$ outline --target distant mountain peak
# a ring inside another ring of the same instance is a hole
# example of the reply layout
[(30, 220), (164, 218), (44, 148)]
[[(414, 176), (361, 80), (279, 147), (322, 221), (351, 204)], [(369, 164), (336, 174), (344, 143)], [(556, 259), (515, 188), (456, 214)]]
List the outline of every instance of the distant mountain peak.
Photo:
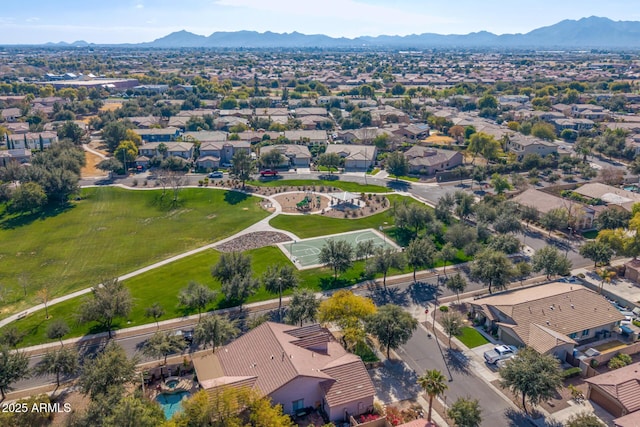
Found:
[[(404, 36), (382, 35), (374, 37), (364, 36), (350, 39), (344, 37), (336, 38), (321, 34), (303, 34), (297, 31), (289, 33), (259, 32), (246, 30), (227, 32), (215, 32), (207, 36), (200, 35), (184, 30), (174, 32), (150, 42), (138, 44), (118, 45), (130, 47), (185, 48), (353, 48), (372, 47), (395, 48), (546, 48), (607, 48), (640, 49), (640, 21), (614, 21), (605, 17), (591, 16), (575, 20), (567, 19), (552, 25), (535, 29), (525, 34), (507, 34), (497, 35), (487, 31), (480, 31), (464, 35), (456, 34), (444, 35), (431, 33), (415, 34)], [(46, 44), (64, 46), (88, 46), (87, 42), (80, 41), (69, 44), (64, 42)]]

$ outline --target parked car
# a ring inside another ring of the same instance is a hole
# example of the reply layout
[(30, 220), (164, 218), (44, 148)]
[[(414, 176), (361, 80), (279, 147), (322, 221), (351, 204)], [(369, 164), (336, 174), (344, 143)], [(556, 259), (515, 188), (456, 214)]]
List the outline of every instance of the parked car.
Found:
[(486, 362), (490, 364), (494, 364), (498, 361), (504, 359), (510, 358), (516, 354), (518, 350), (515, 346), (500, 345), (493, 348), (495, 349), (484, 352), (484, 357)]
[(277, 176), (278, 174), (279, 173), (275, 170), (270, 169), (266, 169), (259, 172), (262, 177), (273, 176)]
[(211, 178), (223, 178), (223, 173), (219, 171), (217, 171), (209, 173), (208, 177)]
[(185, 330), (179, 330), (175, 331), (175, 335), (183, 338), (186, 344), (190, 345), (193, 341), (194, 334), (194, 330), (192, 329), (187, 329)]

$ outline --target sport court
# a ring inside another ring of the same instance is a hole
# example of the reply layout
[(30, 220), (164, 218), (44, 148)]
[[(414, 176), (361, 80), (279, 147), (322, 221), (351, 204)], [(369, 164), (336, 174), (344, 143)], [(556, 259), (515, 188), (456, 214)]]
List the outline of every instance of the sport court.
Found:
[(298, 269), (305, 269), (317, 267), (321, 265), (318, 258), (321, 249), (329, 239), (340, 240), (344, 240), (351, 244), (355, 248), (358, 243), (371, 240), (376, 247), (400, 249), (397, 245), (381, 233), (373, 229), (366, 229), (353, 232), (342, 233), (313, 238), (305, 239), (277, 244), (280, 248), (292, 261)]

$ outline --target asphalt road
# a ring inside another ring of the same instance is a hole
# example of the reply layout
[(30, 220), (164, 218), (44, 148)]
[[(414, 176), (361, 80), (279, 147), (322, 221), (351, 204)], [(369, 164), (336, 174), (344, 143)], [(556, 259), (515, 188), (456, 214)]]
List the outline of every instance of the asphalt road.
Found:
[[(419, 376), (429, 369), (438, 369), (446, 375), (450, 372), (451, 380), (447, 383), (448, 389), (445, 393), (447, 403), (450, 404), (461, 397), (472, 397), (478, 399), (482, 410), (482, 425), (490, 427), (501, 426), (507, 426), (510, 422), (506, 415), (506, 411), (511, 409), (511, 405), (499, 394), (481, 379), (476, 376), (471, 372), (465, 355), (456, 351), (450, 351), (437, 343), (435, 337), (429, 338), (426, 329), (421, 326), (414, 333), (410, 340), (404, 345), (398, 349), (397, 353)], [(444, 358), (448, 359), (449, 371), (445, 365)]]

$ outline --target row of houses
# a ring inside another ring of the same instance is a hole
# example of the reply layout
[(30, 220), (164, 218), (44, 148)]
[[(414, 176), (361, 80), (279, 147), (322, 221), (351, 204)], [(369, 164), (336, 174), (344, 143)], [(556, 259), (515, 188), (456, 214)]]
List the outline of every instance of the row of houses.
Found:
[(631, 212), (634, 204), (640, 203), (640, 194), (601, 183), (596, 182), (585, 184), (571, 190), (588, 201), (593, 201), (593, 204), (579, 202), (571, 199), (560, 197), (550, 192), (536, 189), (528, 189), (514, 197), (514, 201), (522, 205), (535, 208), (541, 215), (555, 209), (565, 209), (577, 230), (594, 229), (594, 222), (600, 213), (608, 209), (621, 209)]

